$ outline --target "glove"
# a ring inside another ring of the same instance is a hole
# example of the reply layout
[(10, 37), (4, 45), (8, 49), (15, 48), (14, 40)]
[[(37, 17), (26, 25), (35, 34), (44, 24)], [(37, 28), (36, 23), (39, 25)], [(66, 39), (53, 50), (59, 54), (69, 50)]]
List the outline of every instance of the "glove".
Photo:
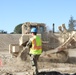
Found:
[(27, 50), (25, 49), (29, 49), (29, 47), (27, 45), (24, 49)]

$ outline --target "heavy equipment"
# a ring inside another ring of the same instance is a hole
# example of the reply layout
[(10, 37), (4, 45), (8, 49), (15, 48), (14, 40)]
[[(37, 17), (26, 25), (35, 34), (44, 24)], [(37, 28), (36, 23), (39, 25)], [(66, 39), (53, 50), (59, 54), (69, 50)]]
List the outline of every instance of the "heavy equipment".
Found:
[[(19, 40), (19, 44), (10, 44), (9, 47), (9, 53), (11, 53), (11, 55), (17, 57), (21, 57), (22, 60), (26, 60), (27, 56), (28, 50), (24, 50), (26, 45), (27, 41), (30, 39), (31, 35), (30, 31), (32, 27), (36, 27), (38, 30), (38, 35), (41, 37), (42, 41), (42, 46), (43, 52), (41, 56), (41, 58), (48, 59), (49, 57), (50, 61), (59, 62), (67, 62), (69, 58), (69, 53), (70, 55), (69, 49), (74, 48), (76, 47), (76, 38), (75, 40), (76, 35), (75, 37), (76, 32), (74, 31), (70, 32), (66, 29), (65, 24), (62, 24), (62, 26), (59, 26), (59, 31), (61, 32), (52, 33), (54, 32), (50, 31), (48, 33), (46, 25), (43, 23), (39, 23), (25, 22), (22, 26), (22, 34)], [(40, 59), (41, 62), (43, 59)]]

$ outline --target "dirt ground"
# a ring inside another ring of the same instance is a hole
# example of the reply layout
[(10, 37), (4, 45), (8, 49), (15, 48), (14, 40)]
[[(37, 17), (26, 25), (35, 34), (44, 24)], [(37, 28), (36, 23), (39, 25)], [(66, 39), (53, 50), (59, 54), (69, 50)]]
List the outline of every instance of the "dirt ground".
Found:
[[(0, 60), (2, 60), (2, 65), (0, 67), (0, 75), (32, 75), (33, 71), (31, 68), (31, 66), (30, 59), (26, 60), (28, 61), (23, 61), (19, 58), (14, 58), (16, 57), (11, 58), (11, 56), (8, 51), (2, 52), (1, 50), (0, 55)], [(59, 63), (51, 62), (48, 57), (47, 60), (44, 58), (42, 58), (46, 60), (42, 61), (40, 60), (38, 63), (39, 72), (44, 71), (48, 72), (49, 71), (56, 71), (62, 73), (72, 73), (70, 74), (76, 73), (76, 64), (75, 63), (71, 64), (73, 63)]]

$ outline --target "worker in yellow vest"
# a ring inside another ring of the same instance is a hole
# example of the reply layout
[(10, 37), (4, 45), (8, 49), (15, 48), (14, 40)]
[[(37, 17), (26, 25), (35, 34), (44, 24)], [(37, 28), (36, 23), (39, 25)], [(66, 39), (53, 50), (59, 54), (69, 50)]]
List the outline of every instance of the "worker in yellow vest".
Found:
[(26, 44), (30, 46), (30, 52), (29, 53), (31, 58), (32, 66), (34, 70), (34, 74), (37, 75), (38, 73), (37, 61), (42, 52), (42, 43), (41, 39), (37, 34), (37, 29), (35, 27), (31, 29), (32, 38), (30, 38), (29, 42)]

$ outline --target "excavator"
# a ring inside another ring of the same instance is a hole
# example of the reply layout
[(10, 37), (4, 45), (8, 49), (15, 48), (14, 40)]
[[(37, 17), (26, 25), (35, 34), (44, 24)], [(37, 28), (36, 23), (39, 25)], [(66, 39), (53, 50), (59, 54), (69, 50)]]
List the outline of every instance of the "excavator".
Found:
[[(13, 56), (11, 57), (16, 56), (14, 57), (19, 57), (23, 60), (27, 60), (28, 49), (27, 51), (24, 46), (26, 46), (27, 41), (29, 40), (31, 36), (30, 31), (32, 27), (36, 27), (38, 30), (38, 35), (41, 37), (42, 41), (42, 46), (43, 52), (41, 56), (41, 58), (47, 59), (48, 59), (49, 57), (50, 61), (58, 62), (62, 63), (60, 62), (67, 62), (69, 58), (69, 48), (73, 48), (71, 47), (75, 48), (76, 46), (75, 42), (76, 43), (75, 35), (76, 33), (75, 31), (70, 32), (66, 29), (65, 24), (61, 24), (63, 25), (58, 27), (59, 29), (59, 33), (55, 33), (51, 32), (52, 31), (47, 32), (47, 28), (45, 24), (43, 23), (37, 23), (27, 22), (23, 24), (22, 27), (22, 34), (19, 40), (19, 43), (17, 44), (10, 44), (9, 47), (9, 53)], [(44, 59), (40, 59), (42, 60)]]

